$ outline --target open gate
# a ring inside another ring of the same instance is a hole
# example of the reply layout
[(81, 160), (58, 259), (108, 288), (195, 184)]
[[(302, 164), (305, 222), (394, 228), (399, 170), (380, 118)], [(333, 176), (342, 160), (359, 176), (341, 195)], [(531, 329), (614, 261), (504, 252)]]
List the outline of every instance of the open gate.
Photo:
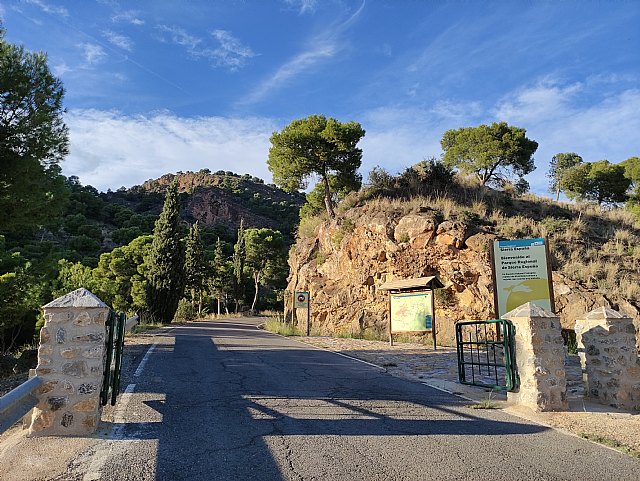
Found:
[(120, 377), (122, 366), (122, 360), (126, 319), (125, 313), (118, 314), (111, 310), (106, 325), (107, 329), (106, 344), (106, 361), (103, 378), (103, 383), (100, 395), (101, 405), (105, 405), (110, 401), (110, 405), (115, 405), (117, 397), (120, 391)]
[(510, 391), (517, 387), (518, 379), (515, 364), (515, 344), (514, 340), (515, 328), (509, 320), (500, 320), (474, 321), (456, 322), (456, 338), (458, 365), (459, 383)]

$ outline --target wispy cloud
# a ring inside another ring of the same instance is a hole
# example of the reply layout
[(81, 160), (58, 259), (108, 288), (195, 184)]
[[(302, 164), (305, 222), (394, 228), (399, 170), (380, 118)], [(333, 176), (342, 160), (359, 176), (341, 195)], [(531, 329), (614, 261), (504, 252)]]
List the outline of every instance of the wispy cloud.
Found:
[(59, 78), (64, 76), (64, 75), (72, 70), (65, 62), (61, 62), (63, 63), (56, 64), (52, 67), (54, 75)]
[(204, 39), (189, 33), (183, 29), (175, 26), (160, 25), (155, 28), (162, 34), (161, 41), (170, 42), (185, 48), (190, 57), (197, 59), (204, 58), (210, 61), (216, 66), (227, 68), (233, 71), (237, 70), (246, 64), (246, 61), (256, 55), (251, 48), (245, 45), (230, 32), (225, 30), (214, 30), (211, 34), (213, 38), (216, 42), (217, 46), (208, 45)]
[(300, 14), (312, 13), (315, 12), (318, 2), (317, 0), (284, 0), (285, 3), (299, 11)]
[(68, 10), (64, 7), (58, 6), (44, 2), (43, 0), (25, 0), (26, 3), (33, 5), (39, 8), (44, 12), (50, 14), (59, 15), (65, 17), (69, 15)]
[(539, 121), (543, 119), (571, 113), (569, 106), (573, 98), (583, 90), (583, 85), (579, 83), (564, 85), (550, 77), (539, 80), (536, 84), (518, 90), (500, 101), (495, 110), (495, 118), (506, 119), (516, 118), (521, 122), (526, 123)]
[(126, 50), (130, 52), (133, 50), (133, 41), (128, 37), (110, 30), (105, 30), (102, 35), (113, 45), (121, 49)]
[(107, 54), (103, 47), (97, 44), (91, 43), (83, 43), (78, 45), (82, 49), (84, 61), (88, 66), (92, 66), (103, 62), (106, 58)]
[(141, 16), (139, 12), (135, 10), (125, 10), (127, 11), (116, 12), (111, 18), (112, 21), (116, 23), (126, 23), (138, 26), (145, 25), (145, 20), (141, 18)]
[(266, 180), (271, 179), (266, 164), (270, 135), (277, 127), (272, 120), (263, 118), (234, 118), (216, 117), (184, 118), (165, 112), (148, 115), (130, 116), (111, 111), (87, 110), (72, 110), (66, 114), (65, 119), (70, 128), (70, 154), (62, 165), (65, 175), (78, 175), (84, 184), (90, 184), (102, 190), (141, 183), (169, 172), (206, 169), (214, 170), (230, 170), (240, 173), (250, 173)]
[(314, 36), (307, 43), (309, 47), (280, 66), (273, 74), (262, 81), (252, 92), (238, 103), (242, 105), (252, 104), (261, 100), (274, 90), (280, 88), (301, 74), (309, 70), (320, 62), (333, 57), (344, 47), (345, 43), (342, 35), (357, 19), (365, 7), (364, 0), (357, 11), (344, 21), (332, 25), (319, 35)]
[(207, 55), (216, 60), (219, 65), (226, 66), (233, 70), (240, 68), (245, 64), (247, 59), (254, 57), (256, 54), (248, 46), (244, 45), (235, 37), (230, 32), (223, 30), (214, 30), (211, 35), (219, 42), (219, 47), (210, 52), (207, 52)]

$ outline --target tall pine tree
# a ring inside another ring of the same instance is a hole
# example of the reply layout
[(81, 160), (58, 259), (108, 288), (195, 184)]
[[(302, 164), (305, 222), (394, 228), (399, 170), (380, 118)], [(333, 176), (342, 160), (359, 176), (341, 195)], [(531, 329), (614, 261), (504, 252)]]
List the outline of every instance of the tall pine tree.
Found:
[(195, 308), (196, 298), (198, 302), (198, 314), (202, 313), (202, 294), (204, 281), (206, 274), (206, 266), (201, 238), (197, 222), (191, 226), (186, 242), (185, 263), (186, 288), (190, 293), (192, 306)]
[(177, 185), (174, 181), (167, 189), (163, 210), (159, 218), (155, 223), (154, 234), (148, 261), (149, 268), (148, 272), (147, 297), (149, 315), (153, 321), (166, 324), (171, 322), (176, 312), (179, 300), (182, 296), (185, 282), (184, 263), (184, 249), (181, 237), (178, 191)]
[(239, 306), (243, 300), (245, 287), (244, 278), (244, 266), (246, 255), (246, 248), (244, 232), (244, 221), (242, 218), (241, 220), (237, 235), (237, 241), (234, 247), (233, 260), (233, 269), (234, 277), (233, 279), (234, 285), (235, 312), (237, 313), (239, 309)]

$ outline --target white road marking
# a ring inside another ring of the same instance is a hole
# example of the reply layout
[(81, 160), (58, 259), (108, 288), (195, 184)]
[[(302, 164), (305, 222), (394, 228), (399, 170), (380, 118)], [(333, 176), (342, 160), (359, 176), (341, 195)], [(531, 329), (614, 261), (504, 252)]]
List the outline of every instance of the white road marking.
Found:
[[(127, 386), (114, 410), (113, 417), (113, 426), (109, 435), (109, 439), (98, 443), (95, 447), (95, 451), (91, 458), (91, 462), (83, 478), (83, 481), (95, 481), (101, 479), (101, 472), (108, 460), (118, 452), (124, 450), (124, 445), (117, 442), (124, 440), (124, 432), (126, 424), (126, 414), (128, 406), (133, 396), (136, 384), (132, 383)], [(134, 373), (133, 377), (139, 377), (143, 373), (145, 366), (158, 343), (156, 342), (147, 351)]]
[(101, 471), (109, 459), (118, 449), (116, 442), (124, 439), (125, 417), (126, 410), (135, 390), (135, 384), (129, 384), (123, 393), (119, 402), (114, 412), (114, 426), (111, 431), (110, 435), (110, 439), (97, 444), (96, 449), (91, 459), (91, 462), (83, 478), (83, 481), (93, 481), (101, 479)]
[(146, 364), (147, 363), (151, 353), (152, 353), (158, 343), (156, 342), (149, 348), (133, 375), (135, 377), (139, 377), (142, 373)]

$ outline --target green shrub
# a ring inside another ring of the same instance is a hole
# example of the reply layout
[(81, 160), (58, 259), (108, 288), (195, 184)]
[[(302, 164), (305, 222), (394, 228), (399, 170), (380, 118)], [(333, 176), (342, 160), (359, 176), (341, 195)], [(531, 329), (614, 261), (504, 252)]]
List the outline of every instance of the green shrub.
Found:
[(183, 299), (179, 301), (178, 307), (174, 316), (173, 322), (187, 322), (195, 320), (198, 316), (197, 306), (192, 306), (191, 302)]

